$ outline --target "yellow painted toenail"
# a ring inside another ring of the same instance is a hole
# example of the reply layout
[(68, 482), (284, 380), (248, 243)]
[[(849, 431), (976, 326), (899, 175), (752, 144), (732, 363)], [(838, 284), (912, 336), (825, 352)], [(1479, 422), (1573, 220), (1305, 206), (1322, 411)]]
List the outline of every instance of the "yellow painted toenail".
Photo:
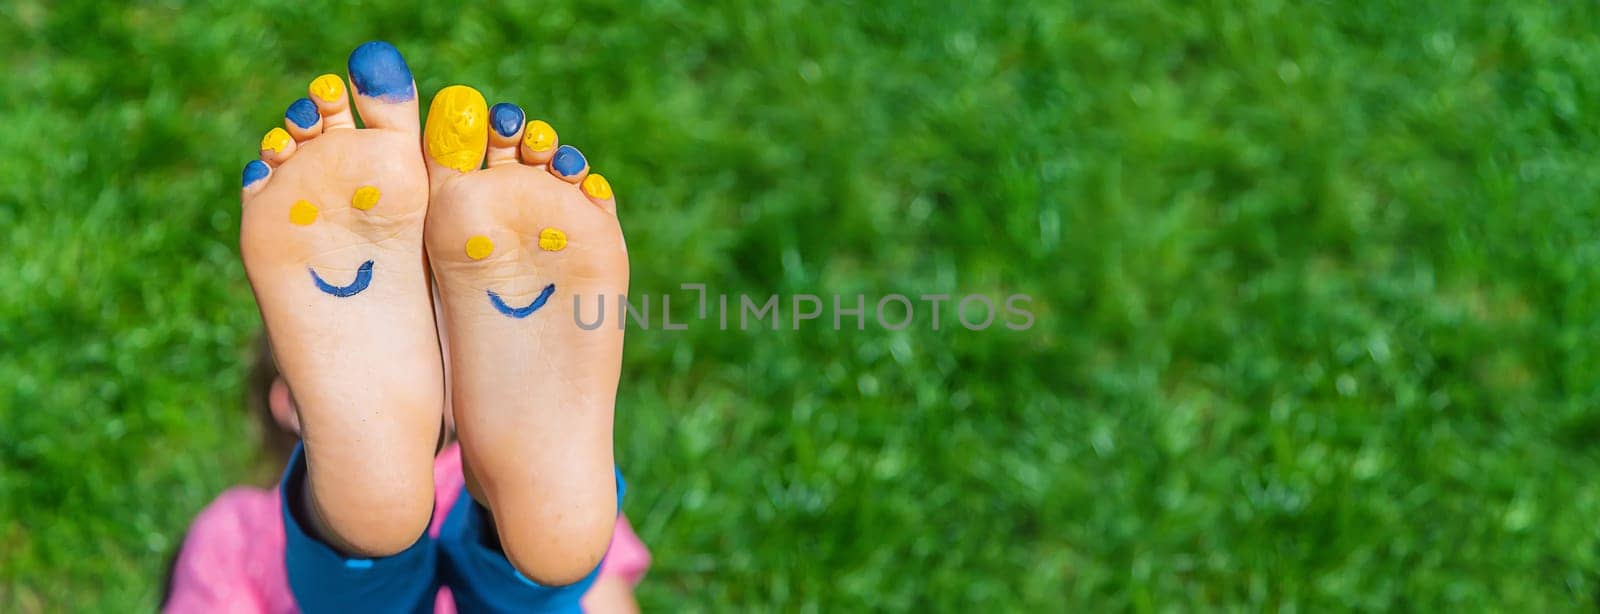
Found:
[(593, 198), (604, 200), (612, 198), (613, 194), (612, 189), (607, 180), (601, 175), (592, 173), (585, 178), (581, 185), (582, 189)]
[(478, 235), (468, 239), (465, 249), (468, 256), (475, 260), (480, 260), (488, 256), (493, 252), (494, 246), (492, 241), (486, 236)]
[(289, 213), (289, 218), (292, 223), (298, 225), (308, 225), (312, 223), (317, 219), (319, 212), (318, 208), (314, 205), (305, 200), (299, 200), (291, 206)]
[(463, 172), (475, 170), (481, 161), (488, 139), (488, 112), (485, 100), (477, 90), (468, 86), (454, 85), (441, 90), (434, 98), (430, 107), (424, 138), (429, 153), (435, 161), (447, 167)]
[(364, 211), (372, 209), (377, 203), (380, 197), (380, 193), (379, 189), (373, 186), (364, 186), (355, 191), (351, 201), (352, 207)]
[(553, 228), (544, 228), (540, 233), (539, 246), (546, 251), (559, 251), (565, 248), (567, 244), (567, 236), (563, 231)]
[(290, 140), (290, 135), (282, 128), (274, 128), (265, 134), (261, 141), (260, 150), (271, 150), (276, 153), (282, 153)]
[(535, 120), (526, 124), (524, 143), (532, 152), (546, 152), (555, 146), (557, 134), (547, 122), (540, 120)]
[(344, 97), (345, 92), (342, 79), (334, 74), (323, 74), (312, 81), (309, 88), (311, 93), (325, 102), (335, 102)]

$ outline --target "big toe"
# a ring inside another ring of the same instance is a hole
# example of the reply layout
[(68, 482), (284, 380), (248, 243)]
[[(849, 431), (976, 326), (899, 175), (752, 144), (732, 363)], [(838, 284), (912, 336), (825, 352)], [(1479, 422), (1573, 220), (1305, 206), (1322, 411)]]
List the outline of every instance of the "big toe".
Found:
[(383, 41), (370, 41), (356, 48), (349, 57), (348, 68), (355, 95), (355, 106), (366, 128), (405, 130), (415, 133), (419, 127), (417, 98), (413, 76), (405, 59), (393, 45)]
[(473, 171), (481, 168), (488, 143), (489, 113), (485, 98), (474, 88), (463, 85), (452, 85), (441, 90), (431, 102), (423, 137), (423, 142), (430, 171), (430, 179), (437, 186), (439, 182), (455, 174)]

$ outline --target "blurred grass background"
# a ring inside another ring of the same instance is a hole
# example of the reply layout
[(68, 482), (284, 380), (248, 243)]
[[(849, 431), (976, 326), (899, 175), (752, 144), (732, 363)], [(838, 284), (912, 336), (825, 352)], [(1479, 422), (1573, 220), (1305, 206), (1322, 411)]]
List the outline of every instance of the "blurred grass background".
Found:
[(1594, 205), (1600, 201), (1600, 12), (1593, 3), (1128, 2), (1094, 8), (1067, 2), (601, 2), (521, 6), (154, 2), (119, 7), (97, 2), (15, 0), (0, 11), (0, 610), (142, 610), (157, 602), (162, 570), (191, 517), (226, 486), (268, 477), (241, 402), (245, 356), (260, 326), (236, 253), (238, 170), (312, 76), (342, 69), (356, 43), (382, 37), (406, 52), (423, 96), (462, 82), (550, 121), (617, 187), (633, 260), (633, 293), (658, 295), (688, 281), (749, 294), (1031, 293), (1038, 323), (1026, 333), (917, 325), (905, 330), (716, 331), (630, 331), (618, 414), (617, 453), (632, 485), (626, 509), (657, 558), (638, 595), (648, 610), (1451, 609), (1587, 610), (1596, 604), (1600, 411), (1600, 254)]

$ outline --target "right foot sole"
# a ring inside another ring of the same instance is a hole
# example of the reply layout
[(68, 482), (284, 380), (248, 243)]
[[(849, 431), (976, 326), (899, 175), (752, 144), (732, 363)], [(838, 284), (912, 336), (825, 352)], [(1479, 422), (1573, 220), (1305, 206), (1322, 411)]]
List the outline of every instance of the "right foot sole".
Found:
[(430, 260), (439, 285), (450, 363), (452, 405), (470, 491), (493, 514), (503, 550), (516, 568), (537, 583), (560, 585), (577, 581), (595, 567), (607, 548), (617, 512), (612, 445), (613, 410), (620, 371), (623, 332), (613, 321), (587, 331), (574, 321), (575, 297), (580, 297), (592, 320), (597, 296), (613, 302), (628, 289), (628, 260), (611, 190), (603, 177), (591, 173), (577, 149), (557, 144), (555, 131), (543, 121), (526, 122), (522, 109), (503, 103), (489, 110), (481, 94), (469, 87), (452, 86), (435, 95), (423, 140), (432, 188), (426, 235)]

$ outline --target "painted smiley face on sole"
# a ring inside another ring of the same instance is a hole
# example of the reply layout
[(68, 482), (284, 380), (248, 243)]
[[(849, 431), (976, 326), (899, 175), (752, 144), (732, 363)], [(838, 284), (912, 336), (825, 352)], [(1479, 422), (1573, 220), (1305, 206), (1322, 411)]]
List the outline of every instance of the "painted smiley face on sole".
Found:
[[(357, 268), (354, 278), (349, 284), (335, 285), (328, 282), (312, 267), (307, 267), (315, 287), (325, 293), (336, 297), (345, 298), (354, 296), (367, 289), (373, 278), (374, 260), (367, 260)], [(310, 226), (316, 223), (321, 214), (322, 209), (302, 198), (289, 207), (288, 216), (290, 223), (297, 226)], [(379, 202), (382, 190), (372, 185), (364, 185), (354, 191), (350, 199), (351, 211), (364, 212), (372, 210)]]
[[(556, 285), (551, 283), (546, 285), (530, 303), (522, 307), (512, 307), (493, 288), (486, 291), (490, 304), (498, 312), (514, 319), (525, 318), (543, 307), (556, 290)], [(474, 235), (466, 241), (464, 251), (468, 258), (475, 261), (483, 260), (493, 255), (495, 247), (492, 239), (484, 235)], [(561, 230), (547, 227), (539, 232), (537, 244), (540, 251), (559, 252), (567, 246), (566, 234)]]

